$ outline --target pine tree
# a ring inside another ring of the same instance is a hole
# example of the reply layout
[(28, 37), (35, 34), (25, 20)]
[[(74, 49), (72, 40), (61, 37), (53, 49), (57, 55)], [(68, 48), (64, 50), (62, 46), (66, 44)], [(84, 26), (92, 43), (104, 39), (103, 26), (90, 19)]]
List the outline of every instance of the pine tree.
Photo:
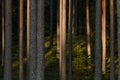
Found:
[(66, 80), (66, 0), (60, 0), (60, 80)]
[(68, 38), (69, 42), (68, 40), (69, 48), (68, 46), (69, 55), (68, 62), (69, 60), (68, 65), (68, 80), (72, 80), (72, 13), (73, 7), (72, 6), (73, 0), (69, 0), (69, 17), (68, 22), (69, 20), (68, 25)]
[(95, 80), (102, 80), (102, 50), (101, 52), (102, 49), (101, 42), (102, 44), (101, 39), (101, 26), (102, 28), (101, 24), (101, 20), (102, 22), (101, 17), (102, 17), (101, 14), (102, 16), (101, 12), (102, 14), (101, 7), (102, 7), (101, 4), (101, 0), (96, 0), (96, 14), (95, 27), (96, 25), (95, 30)]
[(45, 55), (44, 50), (44, 0), (37, 0), (37, 61), (36, 76), (36, 80), (44, 80), (44, 62), (45, 64), (44, 59), (44, 53)]
[(118, 34), (117, 32), (118, 36), (118, 62), (119, 60), (118, 67), (118, 80), (120, 80), (120, 0), (118, 0), (116, 1), (117, 9), (117, 26)]
[(4, 80), (12, 80), (12, 0), (5, 0), (5, 49), (4, 64)]
[(110, 69), (110, 80), (115, 80), (115, 76), (114, 65), (114, 0), (110, 0), (110, 60), (111, 58), (110, 66), (111, 64)]
[(102, 70), (105, 75), (106, 72), (106, 0), (102, 0)]
[(23, 0), (20, 0), (19, 3), (19, 64), (20, 62), (19, 67), (19, 80), (23, 80)]
[(28, 63), (28, 72), (29, 70), (28, 75), (28, 80), (36, 80), (36, 62), (37, 48), (37, 14), (36, 16), (37, 12), (37, 7), (36, 9), (37, 5), (36, 7), (37, 0), (30, 0), (30, 47), (29, 52), (29, 56), (28, 60), (29, 58)]
[(120, 80), (120, 0), (118, 0), (116, 1), (117, 7), (117, 25), (118, 33), (117, 31), (118, 37), (118, 80)]

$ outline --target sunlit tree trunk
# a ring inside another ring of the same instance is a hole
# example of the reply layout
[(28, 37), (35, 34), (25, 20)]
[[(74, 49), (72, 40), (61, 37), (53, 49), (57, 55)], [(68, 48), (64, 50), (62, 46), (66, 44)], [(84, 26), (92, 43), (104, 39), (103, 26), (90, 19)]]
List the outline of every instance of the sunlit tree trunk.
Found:
[(19, 3), (19, 80), (23, 80), (23, 0), (20, 0)]
[(105, 75), (106, 72), (106, 0), (102, 0), (102, 70)]
[(53, 0), (50, 0), (50, 46), (52, 49), (53, 43)]
[(115, 76), (114, 65), (114, 0), (110, 0), (110, 57), (111, 59), (110, 66), (111, 64), (110, 69), (110, 80), (115, 80)]
[(118, 0), (116, 1), (117, 7), (117, 26), (118, 34), (117, 32), (118, 36), (118, 58), (119, 56), (118, 61), (119, 61), (118, 66), (118, 80), (120, 80), (120, 0)]
[(30, 0), (27, 0), (27, 58), (29, 58), (29, 38), (30, 34), (29, 36), (30, 33), (30, 29), (29, 31), (30, 27)]
[(29, 75), (29, 60), (28, 62), (29, 58), (29, 54), (30, 42), (30, 0), (27, 0), (27, 25), (26, 23), (27, 27), (26, 30), (27, 28), (27, 43), (26, 41), (27, 45), (27, 72), (26, 75), (27, 73), (26, 79), (28, 80), (29, 78), (28, 73)]
[(2, 0), (2, 64), (1, 64), (3, 67), (4, 63), (4, 34), (5, 36), (4, 31), (4, 8), (5, 4), (4, 6), (4, 0)]
[(30, 0), (30, 49), (28, 50), (30, 50), (29, 54), (28, 67), (29, 72), (28, 73), (28, 80), (36, 80), (36, 62), (37, 48), (37, 14), (36, 16), (37, 12), (37, 8), (36, 10), (37, 4), (36, 6), (37, 0)]
[(2, 80), (12, 80), (12, 0), (5, 0), (5, 49), (4, 64), (4, 79)]
[(60, 80), (66, 80), (66, 0), (60, 0)]
[(69, 60), (68, 65), (68, 80), (72, 80), (72, 13), (73, 7), (72, 6), (73, 0), (69, 0), (69, 15), (68, 19), (69, 17), (68, 24), (68, 38), (69, 42), (68, 40), (69, 48), (68, 46), (69, 55), (68, 62)]
[(88, 60), (88, 66), (90, 69), (91, 65), (90, 67), (91, 63), (91, 52), (90, 39), (90, 26), (89, 13), (89, 0), (86, 0), (86, 20), (87, 32), (87, 48)]
[(44, 50), (44, 0), (37, 0), (37, 61), (36, 76), (36, 80), (45, 80), (44, 77), (44, 62), (45, 64), (44, 59), (44, 53), (45, 55)]
[(96, 0), (96, 13), (95, 26), (96, 26), (95, 29), (95, 80), (102, 80), (102, 47), (101, 42), (102, 44), (101, 39), (101, 26), (102, 28), (101, 24), (102, 19), (101, 21), (101, 19), (102, 15), (101, 17), (102, 13), (101, 8), (102, 8), (101, 4), (101, 0)]

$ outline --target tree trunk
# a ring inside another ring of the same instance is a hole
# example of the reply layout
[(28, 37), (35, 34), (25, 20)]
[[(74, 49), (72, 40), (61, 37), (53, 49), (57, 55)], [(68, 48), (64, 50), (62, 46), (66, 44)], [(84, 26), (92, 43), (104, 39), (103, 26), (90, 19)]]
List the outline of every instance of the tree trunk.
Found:
[(60, 80), (66, 80), (66, 0), (60, 0)]
[(117, 28), (118, 32), (118, 58), (119, 56), (118, 62), (119, 60), (118, 69), (118, 80), (120, 80), (120, 0), (118, 0), (116, 1), (117, 7), (117, 26), (118, 30)]
[(102, 28), (101, 23), (101, 16), (102, 18), (101, 14), (102, 16), (101, 12), (102, 14), (101, 7), (102, 7), (101, 4), (101, 0), (96, 0), (96, 17), (95, 24), (96, 22), (95, 33), (95, 80), (102, 80), (102, 64), (101, 66), (102, 62), (102, 51), (101, 51), (102, 49), (101, 42), (102, 44), (101, 39), (101, 26)]
[(114, 67), (114, 0), (110, 0), (110, 57), (111, 59), (110, 66), (111, 64), (110, 69), (110, 80), (115, 80), (115, 76)]
[(37, 48), (37, 14), (36, 16), (37, 12), (37, 8), (35, 7), (37, 7), (36, 3), (37, 5), (37, 0), (30, 0), (30, 49), (28, 50), (30, 50), (29, 54), (29, 58), (28, 65), (29, 63), (28, 68), (29, 71), (28, 76), (28, 80), (36, 80), (36, 62)]
[(90, 67), (91, 63), (91, 51), (90, 38), (90, 25), (89, 12), (89, 0), (86, 0), (86, 20), (87, 32), (87, 48), (88, 60), (88, 66), (90, 69), (91, 65)]
[(53, 0), (50, 0), (50, 46), (52, 49), (53, 43)]
[(69, 46), (68, 51), (69, 51), (69, 55), (68, 62), (69, 60), (68, 65), (68, 80), (72, 80), (72, 13), (73, 7), (72, 6), (73, 0), (69, 0), (69, 16), (68, 29), (68, 37), (69, 43), (68, 41)]
[(106, 0), (102, 0), (102, 70), (105, 75), (106, 72)]
[(57, 51), (58, 55), (60, 51), (59, 52), (60, 46), (59, 48), (60, 44), (60, 25), (59, 20), (60, 22), (59, 18), (60, 14), (59, 13), (59, 0), (57, 2)]
[(11, 70), (12, 66), (12, 0), (5, 0), (5, 50), (4, 65), (4, 80), (12, 80), (12, 68)]
[(44, 0), (37, 0), (37, 61), (36, 76), (36, 80), (44, 80), (44, 62), (45, 64), (44, 59), (44, 53), (45, 55), (44, 50)]
[(20, 0), (19, 3), (19, 80), (23, 80), (23, 0)]
[(29, 74), (28, 76), (29, 72), (29, 67), (28, 69), (29, 65), (29, 55), (30, 51), (29, 53), (30, 45), (30, 0), (27, 0), (27, 42), (26, 40), (27, 46), (27, 71), (26, 75), (27, 73), (26, 80), (30, 79), (29, 78)]
[(76, 4), (78, 4), (78, 0), (74, 0), (74, 11), (75, 9), (74, 18), (75, 16), (74, 20), (75, 18), (74, 23), (74, 30), (76, 35), (78, 35), (78, 31), (77, 20), (77, 16), (78, 10), (77, 12), (78, 8), (77, 9), (78, 5)]
[(4, 9), (5, 9), (4, 5), (5, 7), (4, 3), (5, 5), (4, 0), (2, 0), (2, 62), (1, 66), (5, 65), (4, 64), (4, 36), (5, 38), (4, 34), (5, 36), (4, 31), (4, 26), (5, 22), (3, 21), (5, 20), (4, 17), (5, 19), (4, 14)]
[(30, 29), (29, 31), (30, 27), (30, 0), (27, 0), (27, 58), (29, 58), (29, 44), (30, 46), (29, 42), (30, 36), (29, 38), (30, 34), (29, 36), (30, 32)]

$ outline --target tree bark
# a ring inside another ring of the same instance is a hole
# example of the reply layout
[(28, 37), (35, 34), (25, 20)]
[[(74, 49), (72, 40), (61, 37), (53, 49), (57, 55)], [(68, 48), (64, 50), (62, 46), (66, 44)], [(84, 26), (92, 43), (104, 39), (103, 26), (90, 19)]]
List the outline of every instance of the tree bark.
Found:
[(60, 0), (60, 80), (66, 80), (66, 0)]
[(19, 3), (19, 80), (23, 80), (23, 0), (20, 0)]
[(12, 80), (12, 0), (5, 0), (5, 50), (4, 65), (4, 80)]
[(117, 24), (118, 34), (117, 32), (118, 36), (118, 80), (120, 80), (120, 0), (118, 0), (116, 1), (117, 7)]
[(86, 0), (86, 20), (87, 32), (87, 48), (88, 60), (88, 68), (92, 67), (91, 66), (91, 51), (90, 38), (90, 25), (89, 12), (89, 0)]
[(69, 42), (68, 40), (69, 49), (68, 47), (69, 55), (68, 62), (69, 60), (68, 65), (68, 80), (72, 80), (72, 13), (73, 7), (72, 6), (73, 0), (69, 0), (69, 18), (68, 22), (69, 20), (68, 25), (68, 38)]
[(111, 64), (110, 69), (110, 80), (115, 80), (115, 76), (114, 65), (114, 0), (110, 0), (110, 57), (111, 59), (110, 66)]
[(102, 16), (101, 17), (102, 13), (101, 9), (102, 11), (101, 0), (96, 0), (96, 17), (95, 24), (96, 22), (95, 26), (96, 24), (95, 31), (95, 80), (102, 80), (102, 47), (101, 42), (102, 44), (101, 39), (101, 26), (102, 28), (101, 24), (101, 20), (102, 22), (101, 18)]
[(4, 64), (4, 40), (5, 42), (4, 38), (5, 37), (4, 34), (5, 36), (4, 32), (5, 34), (4, 30), (5, 28), (4, 25), (5, 27), (4, 23), (5, 25), (4, 19), (5, 21), (4, 12), (5, 6), (4, 8), (5, 4), (4, 6), (5, 3), (4, 0), (2, 0), (2, 62), (1, 66), (5, 65)]
[(30, 50), (29, 54), (28, 67), (29, 72), (28, 73), (28, 80), (36, 80), (36, 62), (37, 48), (37, 7), (36, 3), (37, 5), (37, 0), (30, 0), (30, 49), (28, 50)]
[(119, 60), (118, 67), (118, 80), (120, 80), (120, 0), (118, 0), (116, 1), (117, 7), (117, 26), (118, 34), (117, 32), (118, 36), (118, 62)]
[(52, 49), (53, 43), (53, 0), (50, 0), (50, 46)]
[(106, 72), (106, 0), (102, 0), (102, 69), (104, 75)]
[(44, 60), (44, 53), (45, 55), (44, 50), (44, 0), (37, 0), (37, 61), (36, 76), (36, 80), (44, 80), (44, 65), (45, 61)]
[(77, 20), (77, 16), (78, 10), (77, 12), (78, 8), (78, 4), (77, 6), (78, 2), (78, 0), (74, 0), (74, 11), (75, 9), (74, 16), (74, 20), (75, 18), (74, 23), (74, 31), (76, 35), (78, 35), (78, 31)]
[(58, 55), (60, 51), (59, 49), (61, 48), (59, 47), (60, 45), (60, 22), (59, 18), (60, 20), (59, 16), (60, 18), (59, 9), (59, 0), (57, 2), (57, 51)]
[(30, 79), (29, 78), (29, 59), (30, 49), (29, 51), (30, 47), (30, 0), (27, 0), (27, 25), (26, 23), (27, 27), (27, 34), (26, 32), (27, 36), (27, 39), (26, 44), (27, 42), (26, 46), (27, 44), (27, 50), (26, 48), (27, 52), (27, 71), (26, 75), (27, 73), (26, 80)]
[(27, 42), (26, 46), (27, 44), (27, 50), (26, 48), (27, 52), (27, 70), (26, 75), (27, 73), (26, 80), (30, 79), (29, 78), (29, 74), (28, 76), (29, 72), (29, 55), (30, 51), (29, 53), (30, 45), (30, 0), (27, 0), (27, 25), (26, 23), (27, 27), (26, 30), (27, 28), (27, 34), (26, 32), (27, 36), (27, 39), (26, 44)]

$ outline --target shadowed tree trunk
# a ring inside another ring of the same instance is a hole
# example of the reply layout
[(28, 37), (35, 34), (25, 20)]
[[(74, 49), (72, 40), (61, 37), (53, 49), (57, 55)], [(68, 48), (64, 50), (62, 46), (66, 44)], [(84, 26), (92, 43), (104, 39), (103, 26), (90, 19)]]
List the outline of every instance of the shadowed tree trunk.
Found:
[(78, 8), (78, 4), (77, 6), (78, 2), (78, 0), (74, 0), (74, 11), (75, 9), (74, 18), (75, 16), (74, 20), (75, 18), (74, 23), (74, 30), (76, 35), (78, 35), (78, 31), (77, 20), (77, 16), (78, 10), (77, 12)]
[(1, 64), (3, 67), (4, 63), (4, 34), (5, 36), (4, 31), (4, 19), (5, 21), (4, 17), (5, 19), (4, 14), (4, 8), (5, 4), (4, 6), (4, 0), (2, 0), (2, 64)]
[(50, 46), (52, 49), (53, 43), (53, 0), (50, 0)]
[(86, 20), (87, 32), (87, 48), (88, 60), (88, 66), (90, 69), (91, 65), (90, 67), (91, 63), (91, 51), (90, 38), (90, 25), (89, 12), (89, 0), (86, 0)]
[(36, 3), (37, 5), (37, 0), (30, 0), (30, 49), (28, 50), (30, 50), (29, 54), (28, 67), (29, 72), (28, 73), (28, 80), (36, 80), (36, 62), (37, 48), (37, 14), (36, 16), (37, 12), (37, 8), (35, 7), (37, 7)]
[(12, 0), (5, 0), (5, 49), (4, 64), (4, 80), (12, 80), (12, 68), (11, 70), (12, 66)]
[(68, 37), (69, 43), (68, 41), (69, 46), (68, 51), (69, 51), (69, 55), (68, 62), (69, 60), (68, 65), (68, 80), (72, 80), (72, 13), (73, 7), (72, 6), (73, 0), (69, 0), (69, 14), (68, 27)]
[(102, 20), (101, 19), (102, 15), (101, 17), (102, 13), (101, 15), (102, 11), (101, 12), (102, 8), (101, 10), (102, 6), (101, 5), (101, 0), (96, 0), (96, 14), (95, 27), (96, 25), (95, 30), (95, 80), (102, 80), (102, 47), (101, 42), (102, 44), (101, 39), (101, 29), (102, 25), (101, 27), (101, 22)]
[(111, 64), (110, 69), (110, 80), (115, 80), (115, 76), (114, 65), (114, 0), (110, 0), (110, 60), (111, 58), (110, 66)]
[(117, 7), (117, 24), (118, 36), (118, 62), (119, 60), (118, 67), (118, 80), (120, 80), (120, 0), (118, 0), (116, 1)]
[(44, 53), (45, 55), (44, 50), (44, 0), (37, 0), (37, 61), (36, 76), (36, 80), (45, 80), (44, 77), (44, 62), (45, 64), (44, 59)]
[(66, 0), (60, 0), (60, 80), (66, 80)]
[(60, 44), (60, 25), (59, 20), (60, 22), (59, 18), (60, 20), (59, 15), (60, 17), (59, 10), (59, 0), (57, 2), (57, 51), (58, 55), (60, 51), (59, 52), (60, 46), (59, 48)]
[(20, 62), (19, 67), (19, 80), (23, 80), (23, 0), (20, 0), (19, 3), (19, 64)]
[(105, 75), (106, 72), (106, 0), (102, 0), (102, 70)]

